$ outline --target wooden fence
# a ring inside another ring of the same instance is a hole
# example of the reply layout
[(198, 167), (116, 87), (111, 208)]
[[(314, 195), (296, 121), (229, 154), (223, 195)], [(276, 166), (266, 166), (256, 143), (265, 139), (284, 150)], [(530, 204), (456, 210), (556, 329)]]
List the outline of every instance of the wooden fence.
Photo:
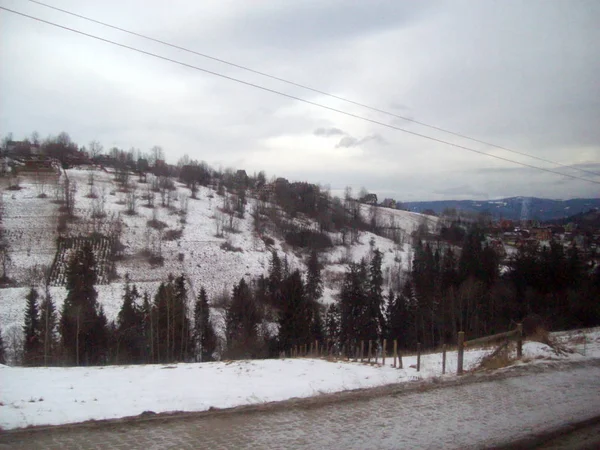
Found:
[[(329, 342), (321, 343), (317, 341), (306, 344), (293, 346), (288, 352), (281, 352), (280, 357), (308, 357), (341, 358), (357, 362), (385, 365), (388, 358), (393, 358), (393, 368), (403, 369), (403, 362), (402, 355), (398, 348), (398, 339), (393, 339), (392, 353), (388, 355), (388, 342), (385, 338), (379, 347), (379, 342), (371, 340), (366, 341), (362, 340), (352, 349), (332, 347)], [(493, 352), (492, 356), (505, 348), (512, 340), (517, 342), (517, 358), (522, 358), (523, 333), (522, 326), (519, 322), (515, 330), (465, 341), (465, 332), (459, 332), (457, 339), (457, 374), (461, 375), (464, 371), (464, 348), (500, 342), (498, 348)], [(446, 374), (447, 358), (447, 345), (442, 345), (442, 374)], [(417, 353), (416, 370), (420, 372), (421, 364), (421, 344), (417, 342)]]
[[(379, 342), (371, 340), (366, 341), (362, 340), (352, 349), (348, 352), (345, 347), (340, 349), (331, 347), (327, 342), (323, 344), (316, 341), (309, 344), (295, 345), (287, 352), (281, 352), (280, 357), (284, 357), (288, 356), (292, 358), (303, 357), (341, 358), (351, 361), (372, 364), (379, 364), (384, 365), (391, 359), (393, 368), (403, 369), (403, 359), (402, 354), (398, 349), (398, 339), (393, 339), (392, 344), (391, 353), (388, 353), (388, 340), (384, 339), (379, 347)], [(419, 373), (421, 366), (421, 344), (418, 342), (416, 354), (417, 358), (416, 369)], [(442, 346), (442, 373), (446, 374), (446, 345)]]

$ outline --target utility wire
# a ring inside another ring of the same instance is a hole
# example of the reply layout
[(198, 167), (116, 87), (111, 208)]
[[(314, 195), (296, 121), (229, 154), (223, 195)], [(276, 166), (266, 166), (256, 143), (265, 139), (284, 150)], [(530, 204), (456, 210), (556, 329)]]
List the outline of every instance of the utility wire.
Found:
[(285, 97), (307, 104), (331, 111), (361, 120), (399, 131), (412, 135), (475, 153), (518, 165), (532, 169), (538, 170), (573, 179), (589, 182), (600, 185), (600, 181), (585, 178), (513, 160), (447, 141), (405, 129), (359, 115), (324, 105), (292, 95), (239, 79), (212, 71), (180, 61), (130, 46), (52, 22), (4, 7), (0, 5), (0, 9), (29, 19), (43, 23), (68, 31), (100, 41), (143, 54), (199, 71), (275, 94)]
[(413, 123), (461, 138), (516, 154), (561, 167), (586, 173), (596, 176), (600, 176), (600, 173), (551, 160), (495, 144), (436, 126), (378, 108), (343, 97), (339, 96), (305, 85), (282, 78), (238, 64), (212, 56), (155, 38), (120, 27), (60, 8), (35, 0), (28, 0), (29, 2), (57, 11), (91, 22), (160, 44), (240, 69), (271, 79), (310, 91), (373, 111)]

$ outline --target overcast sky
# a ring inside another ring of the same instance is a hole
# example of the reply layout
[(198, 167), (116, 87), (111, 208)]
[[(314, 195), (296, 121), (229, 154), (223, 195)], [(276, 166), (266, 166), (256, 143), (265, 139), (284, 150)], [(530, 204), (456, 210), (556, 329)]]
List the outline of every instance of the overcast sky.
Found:
[[(600, 4), (597, 0), (447, 1), (256, 0), (252, 1), (46, 0), (50, 4), (103, 21), (403, 116), (536, 156), (600, 173)], [(81, 146), (96, 138), (106, 147), (150, 149), (154, 145), (162, 146), (170, 163), (185, 154), (219, 168), (233, 167), (328, 185), (336, 192), (348, 185), (400, 200), (481, 199), (523, 195), (557, 198), (600, 197), (600, 185), (525, 168), (343, 115), (100, 42), (18, 16), (0, 10), (0, 134), (23, 138), (36, 129), (42, 137), (65, 130)], [(154, 43), (53, 11), (25, 0), (0, 0), (0, 5), (191, 64), (378, 121), (512, 159), (600, 181), (600, 176), (562, 168), (465, 140)]]

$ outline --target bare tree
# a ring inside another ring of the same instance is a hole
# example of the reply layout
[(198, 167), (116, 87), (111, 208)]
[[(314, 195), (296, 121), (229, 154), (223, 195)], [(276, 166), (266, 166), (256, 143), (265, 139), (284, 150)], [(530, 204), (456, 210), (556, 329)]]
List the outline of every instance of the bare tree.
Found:
[(161, 146), (156, 145), (152, 147), (151, 152), (151, 160), (154, 165), (155, 165), (158, 160), (163, 160), (164, 158), (164, 152)]
[(7, 342), (8, 358), (12, 363), (14, 365), (18, 365), (22, 362), (24, 347), (24, 334), (21, 327), (17, 324), (13, 324), (6, 332)]
[(75, 208), (75, 203), (77, 188), (76, 182), (70, 182), (68, 178), (65, 178), (64, 186), (65, 206), (67, 214), (72, 217), (74, 216)]
[(225, 214), (218, 210), (217, 210), (215, 214), (216, 238), (217, 237), (224, 237), (224, 229), (226, 222), (226, 216)]
[(89, 150), (88, 148), (89, 155), (92, 160), (94, 160), (103, 153), (103, 147), (100, 143), (100, 142), (96, 140), (92, 140), (89, 144)]
[(131, 215), (135, 215), (136, 213), (136, 209), (137, 191), (136, 186), (134, 183), (129, 189), (126, 195), (126, 201), (127, 211), (126, 209), (127, 214)]

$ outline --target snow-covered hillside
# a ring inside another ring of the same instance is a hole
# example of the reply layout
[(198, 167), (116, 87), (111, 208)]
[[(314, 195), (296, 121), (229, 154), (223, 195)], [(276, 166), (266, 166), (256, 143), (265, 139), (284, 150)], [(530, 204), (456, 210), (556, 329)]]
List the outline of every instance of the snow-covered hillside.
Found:
[[(0, 289), (0, 325), (5, 332), (15, 326), (21, 327), (26, 294), (30, 284), (40, 282), (40, 268), (52, 265), (56, 253), (61, 214), (59, 200), (65, 176), (75, 188), (75, 220), (63, 224), (62, 235), (87, 236), (95, 231), (106, 234), (120, 226), (120, 241), (124, 245), (123, 256), (116, 263), (116, 277), (110, 285), (98, 285), (99, 298), (109, 319), (114, 319), (120, 306), (125, 274), (142, 290), (153, 294), (170, 273), (177, 275), (183, 273), (190, 282), (190, 291), (195, 295), (202, 285), (212, 299), (230, 288), (243, 277), (249, 280), (267, 272), (272, 251), (276, 250), (281, 258), (286, 257), (290, 268), (304, 268), (307, 254), (290, 248), (275, 232), (260, 236), (255, 232), (251, 211), (256, 200), (249, 196), (244, 218), (233, 218), (234, 232), (225, 232), (223, 237), (216, 237), (218, 228), (230, 219), (221, 211), (225, 199), (212, 189), (200, 186), (196, 199), (190, 198), (190, 190), (175, 180), (175, 190), (164, 201), (170, 206), (162, 206), (161, 193), (154, 193), (154, 207), (149, 207), (146, 197), (150, 192), (150, 183), (136, 183), (137, 177), (130, 175), (135, 185), (135, 214), (126, 214), (131, 198), (114, 180), (114, 174), (98, 169), (93, 171), (93, 187), (90, 183), (90, 170), (74, 168), (63, 172), (60, 176), (36, 177), (23, 177), (20, 183), (21, 190), (2, 190), (3, 228), (9, 245), (12, 262), (9, 274), (17, 286)], [(348, 263), (368, 256), (376, 247), (384, 253), (383, 268), (386, 283), (398, 278), (408, 267), (412, 257), (410, 236), (419, 226), (436, 227), (436, 218), (409, 212), (362, 205), (361, 212), (367, 222), (374, 213), (379, 227), (395, 227), (400, 237), (397, 242), (368, 232), (360, 232), (357, 242), (347, 246), (337, 245), (319, 256), (324, 266), (323, 276), (325, 284), (324, 303), (330, 303), (339, 290), (339, 283)], [(50, 290), (59, 309), (65, 296), (65, 289), (57, 285)], [(150, 264), (148, 253), (163, 256), (163, 264)], [(341, 243), (341, 237), (332, 234), (333, 243)], [(104, 218), (95, 218), (99, 211), (104, 213)], [(159, 227), (147, 226), (150, 220)]]

